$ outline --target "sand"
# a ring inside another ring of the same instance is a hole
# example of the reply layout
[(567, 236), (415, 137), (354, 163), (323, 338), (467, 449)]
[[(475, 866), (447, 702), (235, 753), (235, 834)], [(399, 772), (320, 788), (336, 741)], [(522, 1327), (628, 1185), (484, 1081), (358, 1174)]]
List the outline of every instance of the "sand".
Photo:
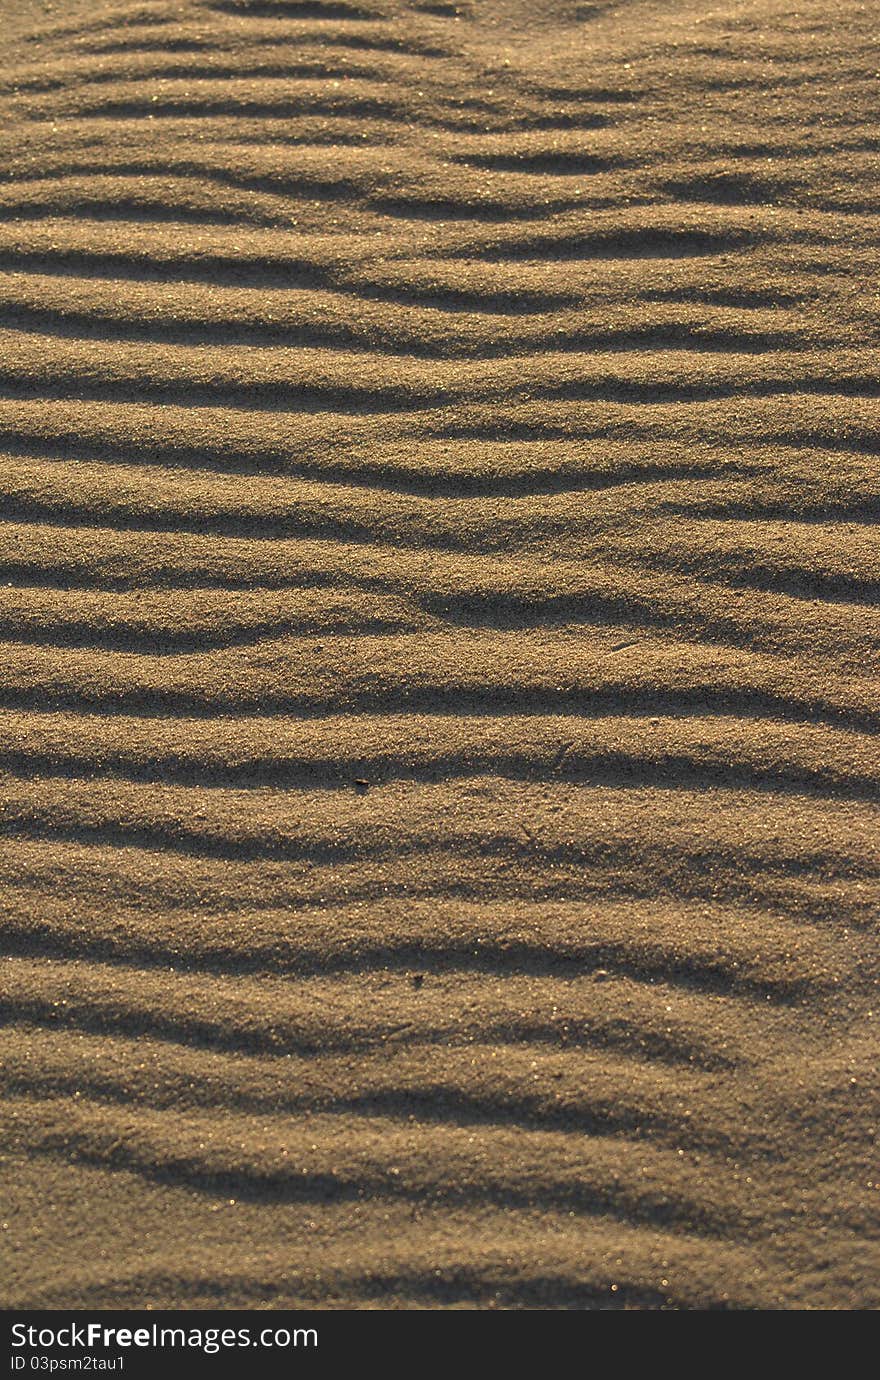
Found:
[(3, 4), (8, 46), (0, 104), (0, 857), (3, 954), (3, 1307), (47, 1309), (863, 1310), (880, 1305), (877, 1199), (877, 908), (880, 872), (878, 190), (876, 8), (853, 0), (463, 0), (165, 0)]

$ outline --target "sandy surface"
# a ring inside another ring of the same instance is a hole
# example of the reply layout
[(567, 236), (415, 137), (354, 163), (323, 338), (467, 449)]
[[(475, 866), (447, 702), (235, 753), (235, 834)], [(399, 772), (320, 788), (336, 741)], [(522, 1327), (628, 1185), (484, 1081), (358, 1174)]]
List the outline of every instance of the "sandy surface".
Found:
[(877, 254), (878, 165), (876, 7), (847, 0), (616, 0), (403, 4), (396, 0), (197, 0), (14, 6), (2, 0), (15, 42), (0, 96), (0, 821), (3, 939), (3, 1305), (126, 1308), (857, 1310), (878, 1307), (876, 933), (880, 840)]

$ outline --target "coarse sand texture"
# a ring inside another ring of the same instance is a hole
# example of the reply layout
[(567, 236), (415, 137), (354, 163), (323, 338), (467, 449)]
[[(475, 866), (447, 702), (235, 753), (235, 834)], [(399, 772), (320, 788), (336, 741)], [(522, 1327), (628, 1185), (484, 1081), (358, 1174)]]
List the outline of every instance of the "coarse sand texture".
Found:
[(880, 869), (879, 8), (852, 0), (176, 0), (0, 5), (9, 21), (0, 99), (0, 813), (2, 1304), (6, 1309), (639, 1310), (865, 1310), (880, 1307), (877, 929)]

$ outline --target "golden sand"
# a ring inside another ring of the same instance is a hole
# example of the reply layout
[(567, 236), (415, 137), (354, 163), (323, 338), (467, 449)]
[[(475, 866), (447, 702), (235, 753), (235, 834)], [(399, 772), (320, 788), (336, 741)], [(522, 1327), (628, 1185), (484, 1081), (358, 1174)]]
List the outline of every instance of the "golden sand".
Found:
[(5, 1308), (864, 1310), (879, 1305), (876, 922), (880, 872), (878, 180), (876, 7), (853, 0), (463, 0), (157, 0), (14, 6), (1, 0), (11, 45), (0, 95), (0, 904), (3, 950), (3, 1297)]

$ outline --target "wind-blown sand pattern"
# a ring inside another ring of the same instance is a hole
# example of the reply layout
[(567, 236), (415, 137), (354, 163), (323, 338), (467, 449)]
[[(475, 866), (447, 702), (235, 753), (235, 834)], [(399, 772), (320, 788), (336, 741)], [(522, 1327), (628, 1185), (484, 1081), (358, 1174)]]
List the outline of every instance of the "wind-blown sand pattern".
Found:
[(19, 21), (0, 103), (0, 463), (3, 488), (0, 691), (2, 802), (4, 1304), (8, 1308), (868, 1309), (880, 1304), (874, 1137), (880, 788), (877, 295), (878, 167), (876, 8), (848, 0), (598, 0), (403, 4), (402, 0), (98, 0)]

